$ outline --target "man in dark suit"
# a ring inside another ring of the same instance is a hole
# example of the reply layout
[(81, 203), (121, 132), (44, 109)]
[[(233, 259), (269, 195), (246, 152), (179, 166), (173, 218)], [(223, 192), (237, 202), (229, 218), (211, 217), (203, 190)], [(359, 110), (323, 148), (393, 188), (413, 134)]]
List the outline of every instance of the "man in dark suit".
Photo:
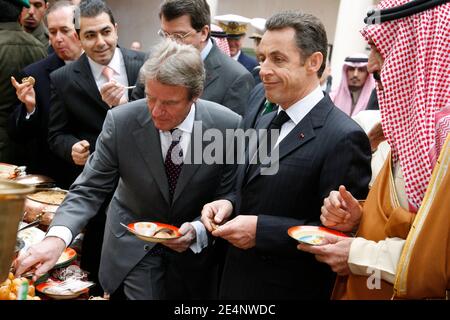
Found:
[[(126, 88), (135, 84), (141, 67), (145, 59), (144, 53), (117, 47), (117, 27), (112, 12), (103, 1), (99, 0), (83, 1), (80, 5), (80, 40), (85, 53), (75, 62), (57, 70), (51, 74), (51, 95), (49, 121), (49, 146), (53, 152), (77, 169), (76, 174), (80, 173), (90, 154), (95, 151), (95, 143), (100, 133), (107, 113), (111, 108), (126, 103), (131, 92)], [(81, 266), (91, 273), (92, 280), (97, 281), (96, 277), (100, 258), (100, 251), (103, 234), (105, 217), (103, 211), (91, 221), (86, 230), (82, 250)], [(106, 200), (103, 210), (109, 204)]]
[[(205, 88), (201, 97), (202, 99), (215, 102), (224, 106), (241, 115), (245, 115), (245, 106), (250, 92), (254, 85), (254, 81), (251, 74), (241, 65), (223, 53), (219, 49), (210, 38), (210, 27), (211, 23), (210, 10), (208, 3), (204, 0), (169, 0), (162, 3), (160, 12), (161, 26), (159, 33), (162, 37), (167, 37), (183, 43), (192, 45), (200, 51), (206, 72)], [(143, 84), (137, 87), (133, 93), (133, 99), (139, 99), (144, 97)]]
[(229, 242), (220, 292), (221, 299), (329, 299), (335, 275), (313, 258), (296, 250), (296, 242), (287, 235), (287, 228), (298, 225), (319, 225), (322, 202), (329, 192), (345, 181), (361, 199), (367, 194), (370, 177), (370, 145), (364, 131), (346, 115), (336, 108), (328, 97), (320, 90), (319, 79), (325, 67), (327, 48), (327, 37), (322, 23), (312, 15), (294, 12), (278, 13), (270, 18), (258, 52), (262, 59), (261, 74), (267, 98), (280, 106), (279, 110), (261, 117), (256, 129), (268, 129), (271, 134), (270, 158), (271, 166), (267, 168), (263, 165), (267, 159), (263, 157), (256, 162), (251, 151), (245, 166), (239, 167), (235, 193), (223, 199), (207, 204), (202, 212), (202, 220), (208, 230), (213, 231), (212, 222), (220, 225), (212, 234)]
[(45, 59), (28, 66), (19, 75), (18, 80), (31, 75), (35, 80), (34, 86), (28, 82), (19, 84), (15, 79), (11, 79), (19, 101), (9, 118), (8, 131), (12, 139), (16, 141), (21, 148), (21, 156), (17, 157), (15, 163), (27, 166), (27, 173), (47, 175), (55, 180), (58, 186), (67, 189), (73, 181), (68, 179), (67, 170), (70, 170), (70, 166), (59, 159), (50, 151), (48, 144), (48, 118), (50, 106), (50, 73), (64, 66), (68, 62), (77, 60), (83, 51), (74, 25), (74, 7), (70, 1), (58, 1), (49, 7), (47, 12), (46, 21), (49, 31), (51, 44), (56, 52)]
[[(42, 266), (35, 273), (40, 274), (53, 265), (70, 240), (98, 210), (109, 193), (118, 185), (108, 210), (100, 273), (101, 284), (108, 293), (112, 293), (123, 283), (126, 296), (130, 299), (213, 299), (217, 293), (217, 269), (211, 255), (212, 247), (202, 223), (197, 220), (203, 204), (226, 194), (232, 190), (234, 178), (234, 165), (219, 161), (208, 165), (203, 157), (201, 162), (193, 162), (192, 152), (199, 150), (201, 156), (206, 146), (197, 130), (205, 130), (213, 128), (224, 136), (227, 129), (236, 129), (240, 124), (241, 117), (228, 109), (215, 103), (199, 100), (204, 82), (204, 68), (198, 51), (190, 46), (183, 45), (167, 40), (153, 51), (153, 56), (145, 64), (142, 70), (146, 85), (147, 100), (143, 99), (110, 111), (107, 116), (102, 133), (98, 139), (96, 151), (89, 159), (83, 172), (74, 184), (64, 202), (60, 207), (50, 230), (63, 226), (70, 233), (67, 239), (61, 232), (28, 250), (29, 255), (20, 257), (17, 272), (21, 273), (37, 263), (42, 262)], [(120, 225), (139, 221), (156, 221), (179, 226), (182, 237), (157, 244), (140, 240)], [(224, 143), (221, 151), (234, 150)]]

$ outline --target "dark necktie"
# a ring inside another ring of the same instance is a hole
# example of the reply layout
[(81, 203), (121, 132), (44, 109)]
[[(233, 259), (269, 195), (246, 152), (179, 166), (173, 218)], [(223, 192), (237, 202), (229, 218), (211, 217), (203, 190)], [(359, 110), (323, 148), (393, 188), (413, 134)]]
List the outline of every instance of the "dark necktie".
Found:
[(168, 181), (169, 189), (170, 201), (172, 202), (176, 187), (177, 183), (183, 164), (183, 152), (180, 143), (181, 136), (182, 134), (180, 130), (175, 129), (170, 131), (172, 135), (172, 142), (170, 146), (166, 155), (164, 164), (167, 177)]
[(273, 103), (266, 99), (265, 103), (264, 104), (264, 111), (263, 109), (262, 115), (268, 114), (268, 113), (272, 112), (278, 108), (277, 104)]
[[(262, 138), (261, 143), (267, 143), (266, 148), (267, 152), (267, 156), (269, 156), (271, 152), (274, 148), (275, 144), (272, 145), (271, 140), (272, 130), (280, 130), (283, 124), (284, 124), (291, 119), (290, 118), (287, 113), (283, 110), (278, 113), (278, 114), (272, 121), (269, 126), (267, 130), (267, 139)], [(247, 173), (247, 178), (250, 177), (253, 172), (259, 167), (261, 163), (260, 160), (259, 158), (257, 164), (249, 164), (248, 170)], [(260, 156), (258, 151), (257, 150), (257, 154), (250, 158), (251, 160), (255, 156)]]

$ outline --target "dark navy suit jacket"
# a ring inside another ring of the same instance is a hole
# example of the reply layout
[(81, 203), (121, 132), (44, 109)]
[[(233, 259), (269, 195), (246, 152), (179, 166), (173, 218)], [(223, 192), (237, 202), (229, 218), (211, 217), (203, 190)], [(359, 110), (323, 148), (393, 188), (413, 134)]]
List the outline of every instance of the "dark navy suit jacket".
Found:
[(258, 62), (253, 58), (247, 55), (243, 52), (241, 50), (241, 53), (238, 59), (238, 63), (239, 62), (251, 73), (258, 64)]

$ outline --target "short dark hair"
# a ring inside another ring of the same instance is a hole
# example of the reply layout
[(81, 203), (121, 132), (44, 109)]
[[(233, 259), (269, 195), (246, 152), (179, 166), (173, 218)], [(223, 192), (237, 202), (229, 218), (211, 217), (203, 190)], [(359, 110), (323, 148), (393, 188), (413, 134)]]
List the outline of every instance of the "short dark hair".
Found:
[(91, 18), (96, 17), (101, 14), (104, 13), (108, 14), (109, 17), (112, 24), (115, 25), (115, 20), (113, 14), (111, 10), (103, 0), (82, 0), (79, 5), (80, 13), (80, 17), (86, 17)]
[(197, 32), (201, 31), (204, 26), (211, 26), (211, 19), (210, 8), (206, 0), (167, 0), (162, 3), (159, 14), (160, 18), (164, 17), (166, 20), (170, 21), (178, 18), (187, 14), (190, 18), (192, 28), (196, 30)]
[(0, 0), (0, 22), (17, 22), (22, 9), (23, 8), (14, 2), (9, 1), (5, 0)]
[(314, 53), (319, 51), (323, 56), (323, 61), (321, 66), (317, 73), (319, 78), (321, 77), (326, 67), (328, 44), (326, 32), (322, 22), (315, 16), (298, 11), (283, 11), (285, 12), (278, 13), (269, 18), (269, 19), (266, 23), (266, 30), (278, 30), (286, 28), (291, 28), (295, 30), (295, 40), (301, 56), (302, 61), (304, 61)]

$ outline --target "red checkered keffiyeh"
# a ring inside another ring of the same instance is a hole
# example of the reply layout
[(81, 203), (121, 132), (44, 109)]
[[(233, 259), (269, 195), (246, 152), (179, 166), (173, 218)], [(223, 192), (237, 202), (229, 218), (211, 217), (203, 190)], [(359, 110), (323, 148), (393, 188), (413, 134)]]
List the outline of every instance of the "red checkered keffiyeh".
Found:
[[(225, 37), (216, 37), (212, 36), (212, 37), (215, 41), (218, 48), (224, 53), (229, 56), (231, 56), (231, 55), (227, 38)], [(211, 24), (211, 31), (214, 31), (223, 32), (223, 29), (220, 27), (214, 24)]]
[[(372, 41), (384, 59), (381, 75), (383, 90), (379, 90), (378, 95), (382, 118), (383, 131), (392, 149), (394, 163), (400, 163), (405, 178), (406, 190), (410, 204), (417, 209), (421, 204), (431, 177), (433, 169), (445, 138), (450, 130), (450, 4), (445, 4), (409, 17), (369, 26), (362, 30), (362, 34), (368, 41)], [(380, 3), (379, 10), (399, 6), (410, 0), (385, 0)]]

